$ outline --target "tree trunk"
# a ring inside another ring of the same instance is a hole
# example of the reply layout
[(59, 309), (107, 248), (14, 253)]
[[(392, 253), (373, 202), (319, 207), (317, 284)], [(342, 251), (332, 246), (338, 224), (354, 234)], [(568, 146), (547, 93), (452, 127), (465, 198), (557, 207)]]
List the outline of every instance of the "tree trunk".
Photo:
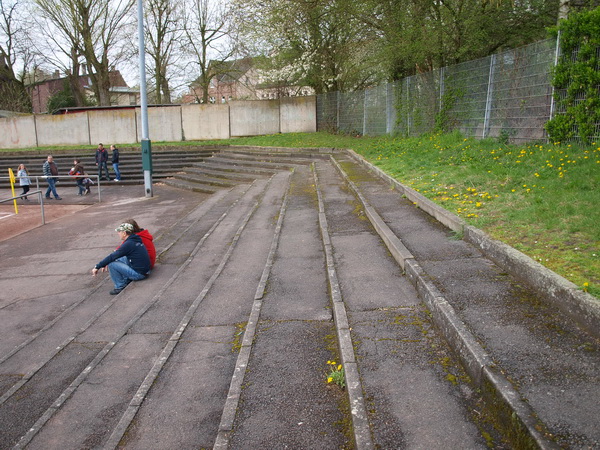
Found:
[(570, 8), (570, 0), (560, 0), (559, 5), (559, 9), (557, 22), (559, 22), (563, 19), (566, 19), (568, 16)]

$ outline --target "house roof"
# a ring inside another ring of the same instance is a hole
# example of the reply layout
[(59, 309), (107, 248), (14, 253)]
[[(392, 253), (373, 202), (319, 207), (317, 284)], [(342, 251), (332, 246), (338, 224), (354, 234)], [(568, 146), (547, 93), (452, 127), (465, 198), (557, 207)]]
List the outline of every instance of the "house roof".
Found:
[[(140, 108), (140, 105), (113, 105), (109, 106), (95, 106), (73, 107), (67, 107), (58, 109), (52, 113), (53, 115), (68, 114), (89, 111), (108, 110), (127, 109), (131, 109)], [(170, 107), (181, 106), (178, 104), (158, 104), (156, 105), (148, 105), (147, 104), (148, 108), (161, 107)]]
[[(216, 74), (214, 78), (220, 83), (233, 83), (240, 80), (240, 78), (250, 70), (254, 65), (253, 58), (249, 57), (239, 59), (226, 61), (211, 60), (209, 63), (209, 71)], [(191, 86), (198, 84), (202, 77), (199, 77)]]
[[(56, 77), (47, 79), (33, 83), (32, 86), (48, 85), (51, 89), (57, 87), (59, 91), (62, 88), (64, 81), (68, 80), (68, 77)], [(122, 87), (129, 88), (126, 82), (122, 76), (119, 70), (114, 70), (109, 72), (109, 76), (111, 87)], [(84, 74), (79, 76), (79, 83), (84, 87), (86, 87), (89, 79), (89, 74)]]

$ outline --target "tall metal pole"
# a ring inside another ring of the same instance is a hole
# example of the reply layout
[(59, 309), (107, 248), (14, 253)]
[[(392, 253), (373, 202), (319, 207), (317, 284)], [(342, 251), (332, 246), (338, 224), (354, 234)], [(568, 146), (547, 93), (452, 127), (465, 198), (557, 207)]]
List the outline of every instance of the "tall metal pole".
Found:
[(152, 167), (151, 142), (149, 138), (149, 134), (147, 110), (147, 99), (146, 84), (145, 61), (144, 27), (143, 12), (143, 7), (142, 0), (137, 0), (138, 18), (139, 63), (140, 81), (141, 120), (142, 132), (141, 140), (145, 193), (146, 197), (153, 197), (152, 182)]

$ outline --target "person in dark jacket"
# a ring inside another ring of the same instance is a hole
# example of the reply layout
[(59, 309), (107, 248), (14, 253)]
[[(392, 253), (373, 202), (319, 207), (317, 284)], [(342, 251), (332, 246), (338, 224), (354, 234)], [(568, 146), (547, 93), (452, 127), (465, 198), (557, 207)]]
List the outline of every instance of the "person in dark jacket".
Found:
[(98, 166), (98, 179), (104, 179), (102, 176), (103, 168), (106, 175), (106, 180), (110, 181), (110, 179), (107, 165), (108, 157), (108, 153), (101, 142), (99, 144), (95, 154), (96, 165)]
[(123, 222), (128, 223), (133, 226), (133, 233), (137, 235), (142, 238), (142, 241), (148, 252), (150, 260), (150, 265), (151, 269), (154, 267), (156, 259), (156, 250), (153, 241), (153, 237), (148, 230), (141, 228), (138, 224), (134, 219), (128, 219)]
[(95, 276), (101, 270), (106, 270), (107, 266), (111, 278), (114, 284), (114, 289), (110, 291), (110, 295), (117, 295), (132, 281), (138, 281), (145, 278), (150, 270), (150, 258), (141, 238), (133, 233), (133, 225), (127, 223), (123, 223), (115, 229), (123, 242), (116, 250), (97, 263), (92, 270), (92, 275)]
[(113, 169), (115, 173), (115, 177), (114, 181), (118, 182), (121, 181), (121, 174), (119, 168), (119, 150), (114, 144), (109, 147), (112, 151), (112, 163)]
[(84, 185), (85, 173), (85, 169), (81, 163), (78, 159), (74, 159), (74, 165), (68, 173), (75, 178), (76, 184), (78, 188), (78, 196), (82, 196), (87, 191), (85, 183)]

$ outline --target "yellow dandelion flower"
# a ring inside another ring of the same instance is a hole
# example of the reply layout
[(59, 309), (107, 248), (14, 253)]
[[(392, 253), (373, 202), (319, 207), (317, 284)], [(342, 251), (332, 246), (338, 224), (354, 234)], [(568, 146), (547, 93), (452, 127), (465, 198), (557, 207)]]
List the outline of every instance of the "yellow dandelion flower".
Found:
[(342, 368), (342, 365), (338, 365), (337, 369), (339, 372)]
[(332, 377), (328, 377), (327, 379), (327, 383), (331, 383), (333, 380), (333, 378)]

